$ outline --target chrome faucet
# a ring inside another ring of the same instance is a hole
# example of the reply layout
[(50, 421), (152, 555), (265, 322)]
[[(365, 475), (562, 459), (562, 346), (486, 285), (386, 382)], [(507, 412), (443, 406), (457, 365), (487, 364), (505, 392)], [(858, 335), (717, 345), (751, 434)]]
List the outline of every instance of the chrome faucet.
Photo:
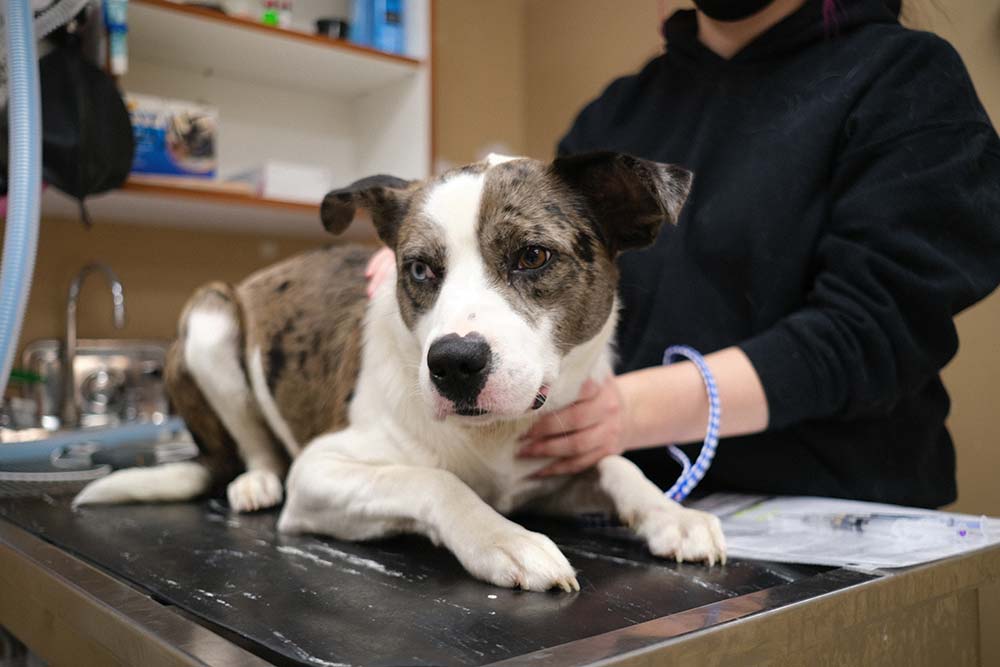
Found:
[(77, 402), (74, 369), (77, 345), (77, 303), (82, 286), (88, 275), (96, 271), (103, 272), (108, 282), (111, 291), (113, 304), (113, 322), (116, 329), (124, 328), (125, 321), (125, 303), (122, 283), (112, 269), (104, 263), (90, 263), (82, 268), (73, 279), (69, 287), (66, 311), (66, 335), (63, 353), (64, 388), (63, 397), (62, 428), (76, 428), (79, 424), (79, 414)]

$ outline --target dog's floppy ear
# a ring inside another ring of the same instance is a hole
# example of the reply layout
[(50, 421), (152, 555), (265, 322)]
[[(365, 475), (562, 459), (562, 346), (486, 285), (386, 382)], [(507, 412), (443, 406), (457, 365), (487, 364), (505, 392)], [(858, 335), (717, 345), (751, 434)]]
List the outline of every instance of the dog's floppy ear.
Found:
[(678, 166), (654, 162), (615, 152), (593, 152), (558, 158), (551, 165), (552, 172), (586, 202), (612, 254), (628, 249), (649, 246), (655, 239), (663, 222), (676, 223), (691, 186), (693, 174)]
[(322, 202), (320, 214), (324, 227), (333, 234), (341, 234), (351, 223), (359, 207), (369, 211), (378, 235), (387, 246), (394, 249), (399, 225), (408, 210), (414, 182), (387, 175), (376, 175), (359, 180), (346, 187), (329, 192)]

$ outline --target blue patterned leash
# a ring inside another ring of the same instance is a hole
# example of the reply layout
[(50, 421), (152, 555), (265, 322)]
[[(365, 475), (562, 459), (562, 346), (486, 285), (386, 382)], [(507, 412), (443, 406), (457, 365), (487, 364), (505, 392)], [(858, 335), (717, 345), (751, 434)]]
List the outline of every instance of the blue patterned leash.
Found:
[(709, 401), (709, 411), (706, 435), (700, 452), (693, 465), (687, 455), (677, 445), (669, 445), (668, 453), (682, 466), (682, 472), (673, 486), (664, 494), (676, 502), (682, 502), (704, 477), (715, 455), (718, 443), (721, 408), (718, 390), (714, 377), (703, 356), (691, 347), (682, 345), (675, 345), (666, 349), (663, 359), (663, 365), (668, 365), (678, 360), (687, 359), (695, 365), (701, 375)]
[[(709, 401), (709, 415), (705, 438), (700, 452), (693, 466), (687, 455), (675, 445), (668, 446), (668, 452), (682, 467), (682, 472), (673, 486), (665, 492), (666, 496), (677, 502), (682, 502), (702, 479), (710, 466), (715, 454), (718, 442), (721, 407), (718, 390), (714, 377), (702, 355), (689, 346), (678, 345), (669, 347), (664, 354), (663, 365), (667, 365), (684, 358), (694, 363), (702, 378)], [(614, 518), (600, 513), (584, 513), (577, 516), (578, 523), (590, 528), (604, 528), (620, 525)]]

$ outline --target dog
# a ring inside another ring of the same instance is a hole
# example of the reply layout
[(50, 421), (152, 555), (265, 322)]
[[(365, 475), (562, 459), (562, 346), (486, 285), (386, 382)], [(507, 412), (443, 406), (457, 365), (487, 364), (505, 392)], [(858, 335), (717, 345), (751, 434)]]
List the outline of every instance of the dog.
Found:
[(617, 307), (617, 254), (652, 243), (664, 222), (675, 223), (691, 184), (692, 174), (680, 168), (607, 151), (543, 161), (495, 156), (422, 182), (375, 175), (328, 194), (321, 205), (322, 224), (335, 235), (345, 230), (360, 208), (368, 212), (381, 240), (396, 253), (396, 275), (379, 286), (369, 302), (363, 272), (371, 250), (347, 245), (314, 250), (260, 271), (238, 285), (212, 284), (200, 289), (185, 307), (167, 365), (168, 392), (203, 451), (200, 461), (120, 471), (86, 486), (74, 504), (186, 500), (224, 483), (233, 510), (248, 511), (277, 506), (287, 494), (277, 527), (284, 533), (319, 533), (347, 540), (367, 540), (402, 533), (419, 533), (448, 548), (471, 575), (496, 585), (531, 590), (580, 590), (573, 567), (549, 537), (527, 530), (504, 516), (518, 509), (556, 515), (606, 511), (633, 528), (656, 556), (713, 563), (725, 560), (724, 539), (716, 517), (674, 504), (625, 457), (609, 456), (582, 474), (542, 478), (531, 476), (550, 461), (517, 458), (518, 440), (543, 413), (572, 404), (587, 378), (601, 381), (611, 374)]

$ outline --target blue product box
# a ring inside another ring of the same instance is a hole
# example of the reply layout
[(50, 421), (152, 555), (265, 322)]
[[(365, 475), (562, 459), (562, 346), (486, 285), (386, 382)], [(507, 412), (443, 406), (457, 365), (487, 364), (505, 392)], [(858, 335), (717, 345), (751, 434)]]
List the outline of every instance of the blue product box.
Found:
[(373, 0), (353, 0), (351, 22), (349, 30), (349, 37), (351, 41), (367, 46), (372, 46), (372, 26), (374, 7)]
[(135, 150), (131, 173), (213, 179), (217, 174), (217, 139), (218, 113), (216, 109), (194, 103), (129, 93), (126, 98), (135, 140)]
[(377, 49), (396, 54), (404, 55), (406, 47), (405, 38), (405, 0), (374, 0), (374, 7), (372, 25), (372, 45)]

